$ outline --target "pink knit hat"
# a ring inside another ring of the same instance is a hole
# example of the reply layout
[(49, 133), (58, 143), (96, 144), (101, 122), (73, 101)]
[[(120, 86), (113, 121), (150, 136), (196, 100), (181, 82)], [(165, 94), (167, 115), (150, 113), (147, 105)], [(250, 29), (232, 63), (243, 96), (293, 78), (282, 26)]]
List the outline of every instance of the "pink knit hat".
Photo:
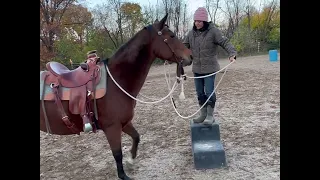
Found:
[(208, 14), (206, 8), (202, 7), (200, 7), (195, 11), (194, 16), (194, 20), (205, 21), (209, 22), (208, 21)]

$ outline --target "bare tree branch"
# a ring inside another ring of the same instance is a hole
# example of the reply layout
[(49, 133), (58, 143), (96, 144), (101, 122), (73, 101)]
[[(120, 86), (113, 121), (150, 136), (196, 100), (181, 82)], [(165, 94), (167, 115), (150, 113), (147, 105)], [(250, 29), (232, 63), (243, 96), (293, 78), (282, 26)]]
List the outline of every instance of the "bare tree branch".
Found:
[(110, 34), (110, 31), (105, 27), (107, 26), (103, 25), (105, 32), (106, 32), (113, 43), (115, 48), (117, 48), (117, 44), (114, 40)]

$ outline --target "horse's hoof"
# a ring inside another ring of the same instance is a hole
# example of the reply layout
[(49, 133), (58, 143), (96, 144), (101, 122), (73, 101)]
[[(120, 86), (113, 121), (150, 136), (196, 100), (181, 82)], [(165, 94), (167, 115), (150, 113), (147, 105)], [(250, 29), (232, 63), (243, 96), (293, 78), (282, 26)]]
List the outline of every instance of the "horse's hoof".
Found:
[(131, 178), (126, 175), (122, 178), (119, 179), (123, 180), (133, 180)]
[(84, 132), (86, 133), (92, 131), (93, 128), (92, 127), (90, 123), (86, 123), (84, 126)]

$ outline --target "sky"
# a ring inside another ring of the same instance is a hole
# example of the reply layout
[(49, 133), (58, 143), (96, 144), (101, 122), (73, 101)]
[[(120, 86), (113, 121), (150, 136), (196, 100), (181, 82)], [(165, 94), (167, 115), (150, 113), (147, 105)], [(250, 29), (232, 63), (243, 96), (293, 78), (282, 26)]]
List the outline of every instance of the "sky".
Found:
[[(193, 12), (199, 7), (204, 7), (205, 5), (205, 0), (185, 0), (187, 3), (189, 7), (191, 12)], [(142, 5), (149, 5), (149, 2), (151, 2), (155, 4), (157, 3), (157, 0), (127, 0), (129, 1), (138, 3)], [(86, 1), (89, 7), (93, 7), (97, 4), (101, 4), (107, 0), (88, 0)], [(250, 1), (255, 2), (256, 6), (258, 6), (260, 2), (261, 1), (265, 1), (263, 0), (252, 0)], [(162, 0), (158, 0), (160, 4), (161, 2), (162, 4)], [(267, 1), (269, 1), (270, 0), (265, 0)]]
[[(190, 11), (188, 12), (193, 14), (198, 7), (205, 7), (205, 1), (207, 0), (183, 0), (187, 3), (187, 6), (188, 10)], [(157, 2), (157, 0), (123, 0), (126, 1), (138, 3), (142, 6), (147, 5), (149, 5), (150, 2), (155, 5)], [(92, 8), (96, 5), (106, 2), (106, 0), (85, 0), (85, 4), (90, 8)], [(260, 2), (268, 2), (272, 0), (251, 0), (251, 4), (252, 3), (257, 7), (255, 8), (259, 8)], [(222, 22), (223, 20), (223, 19), (222, 15), (218, 14), (217, 21), (218, 24)], [(159, 3), (163, 4), (162, 0), (158, 0), (159, 2), (157, 3), (161, 4)], [(221, 0), (222, 3), (223, 0)], [(209, 19), (210, 21), (210, 18)]]
[[(205, 6), (205, 0), (186, 0), (187, 3), (189, 7), (191, 12), (194, 12), (197, 8), (201, 6)], [(157, 3), (157, 0), (130, 0), (128, 1), (139, 3), (141, 5), (149, 5), (149, 2), (151, 2), (155, 4)], [(97, 4), (101, 4), (107, 0), (87, 0), (87, 3), (89, 7), (93, 7)], [(159, 3), (162, 3), (162, 0), (159, 0)]]

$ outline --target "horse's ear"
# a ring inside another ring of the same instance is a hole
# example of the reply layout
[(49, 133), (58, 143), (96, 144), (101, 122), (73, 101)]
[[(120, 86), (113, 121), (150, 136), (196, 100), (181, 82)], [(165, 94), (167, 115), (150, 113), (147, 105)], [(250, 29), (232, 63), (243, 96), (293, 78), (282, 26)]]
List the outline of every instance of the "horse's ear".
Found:
[(159, 23), (159, 30), (162, 30), (166, 22), (168, 15), (168, 13), (166, 13), (165, 17), (163, 17)]
[(159, 20), (157, 18), (154, 23), (159, 23)]

